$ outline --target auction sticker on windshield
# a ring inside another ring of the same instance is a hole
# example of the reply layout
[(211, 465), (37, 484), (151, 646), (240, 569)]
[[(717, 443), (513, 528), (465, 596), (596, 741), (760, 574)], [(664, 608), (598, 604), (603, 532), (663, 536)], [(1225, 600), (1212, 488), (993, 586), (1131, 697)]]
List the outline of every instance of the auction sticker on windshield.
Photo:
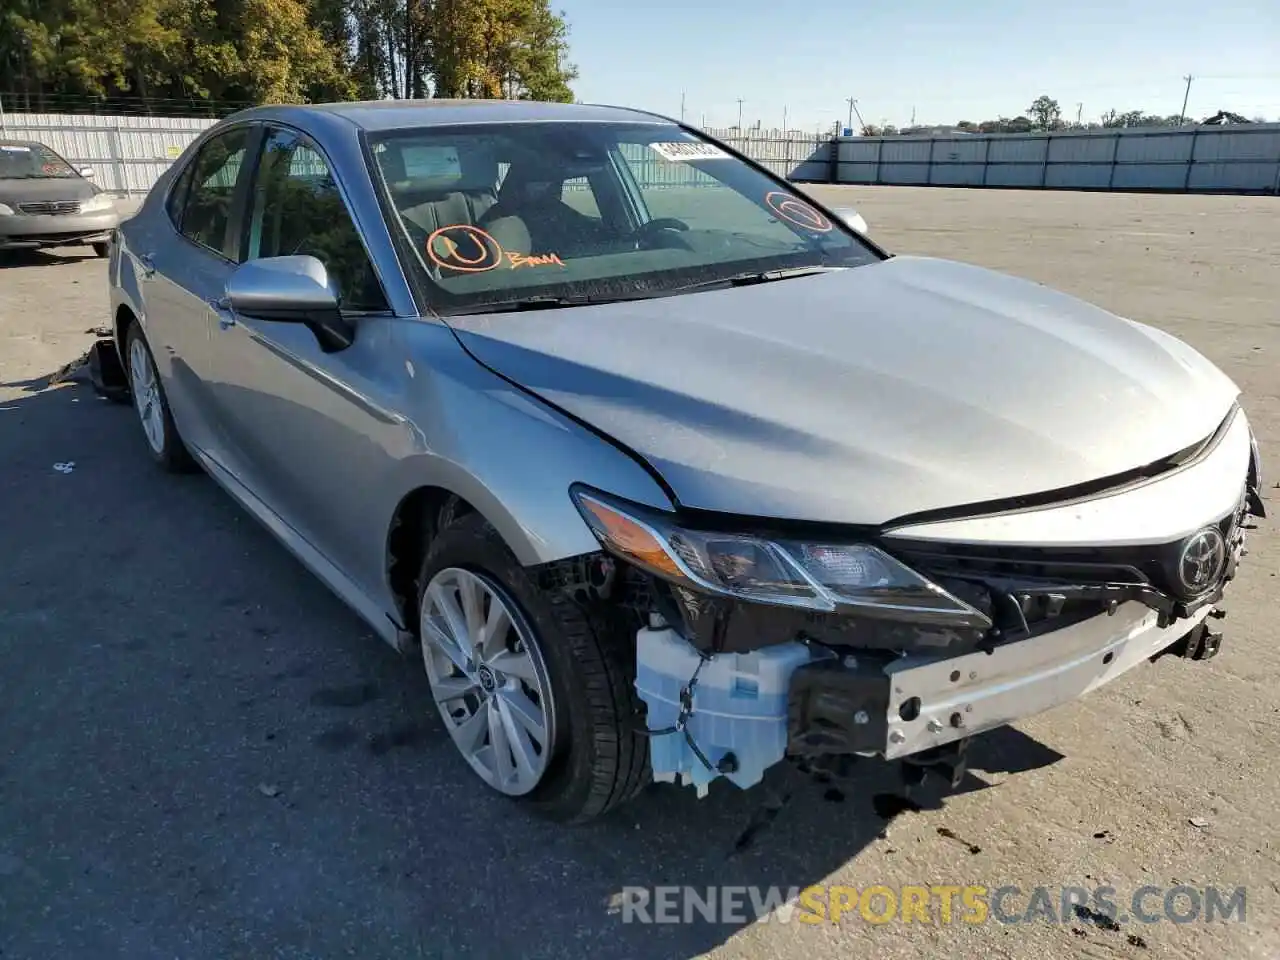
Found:
[(462, 174), (458, 150), (451, 146), (430, 146), (414, 145), (403, 147), (401, 154), (406, 176), (411, 179), (460, 179)]
[(723, 159), (729, 156), (726, 152), (713, 144), (691, 141), (682, 142), (664, 142), (650, 143), (649, 147), (668, 161), (677, 162), (691, 162), (712, 159)]

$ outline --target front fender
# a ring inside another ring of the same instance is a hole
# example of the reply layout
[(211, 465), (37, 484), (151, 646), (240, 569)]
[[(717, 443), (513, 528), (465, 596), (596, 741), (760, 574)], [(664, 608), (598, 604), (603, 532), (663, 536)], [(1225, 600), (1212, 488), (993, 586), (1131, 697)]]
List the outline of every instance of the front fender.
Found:
[(658, 509), (672, 510), (672, 503), (649, 472), (618, 447), (492, 373), (466, 354), (447, 327), (428, 321), (416, 321), (406, 335), (413, 343), (407, 354), (415, 359), (412, 380), (420, 385), (411, 402), (412, 451), (397, 460), (391, 486), (396, 496), (386, 505), (384, 529), (389, 530), (400, 503), (416, 489), (426, 486), (440, 487), (466, 500), (491, 522), (522, 564), (528, 566), (597, 551), (600, 547), (571, 500), (568, 489), (579, 482)]

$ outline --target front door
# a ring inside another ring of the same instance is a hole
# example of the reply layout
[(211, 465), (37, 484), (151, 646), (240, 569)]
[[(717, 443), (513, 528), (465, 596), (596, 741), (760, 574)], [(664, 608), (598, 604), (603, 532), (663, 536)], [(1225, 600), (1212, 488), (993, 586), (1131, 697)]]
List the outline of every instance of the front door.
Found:
[(319, 148), (297, 131), (269, 127), (248, 203), (241, 260), (292, 255), (312, 255), (324, 263), (345, 315), (356, 324), (355, 344), (340, 352), (324, 353), (313, 333), (302, 324), (251, 319), (222, 308), (210, 321), (213, 367), (209, 380), (228, 442), (234, 451), (234, 470), (250, 490), (298, 534), (368, 595), (379, 593), (385, 561), (385, 520), (372, 506), (386, 501), (377, 494), (390, 481), (391, 469), (406, 438), (406, 427), (389, 411), (407, 376), (394, 345), (396, 326), (375, 271), (345, 205), (334, 173)]

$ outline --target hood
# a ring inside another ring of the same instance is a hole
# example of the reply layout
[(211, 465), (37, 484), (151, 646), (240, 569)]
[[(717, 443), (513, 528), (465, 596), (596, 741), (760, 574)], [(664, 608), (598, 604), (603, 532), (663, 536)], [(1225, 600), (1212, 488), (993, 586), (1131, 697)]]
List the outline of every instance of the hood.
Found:
[(51, 201), (84, 201), (94, 196), (97, 191), (86, 179), (75, 177), (19, 179), (0, 179), (0, 203), (10, 204)]
[(486, 365), (602, 431), (646, 458), (686, 507), (773, 518), (878, 525), (910, 514), (1050, 491), (1115, 475), (1165, 458), (1213, 434), (1239, 392), (1233, 383), (1204, 358), (1176, 339), (1041, 285), (961, 263), (898, 256), (870, 266), (734, 289), (569, 309), (447, 318), (466, 347)]

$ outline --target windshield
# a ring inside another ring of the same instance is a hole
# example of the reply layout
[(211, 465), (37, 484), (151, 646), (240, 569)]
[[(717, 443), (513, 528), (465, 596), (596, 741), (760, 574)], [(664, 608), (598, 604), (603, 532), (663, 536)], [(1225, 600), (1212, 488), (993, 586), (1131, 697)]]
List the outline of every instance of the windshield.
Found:
[(0, 179), (24, 179), (65, 178), (78, 176), (67, 162), (47, 147), (39, 144), (22, 144), (0, 143)]
[(799, 194), (710, 143), (669, 124), (591, 122), (469, 125), (402, 130), (371, 138), (370, 145), (382, 184), (419, 265), (432, 286), (432, 307), (443, 314), (535, 299), (594, 301), (660, 295), (772, 271), (861, 266), (881, 257), (844, 225), (834, 222)]

